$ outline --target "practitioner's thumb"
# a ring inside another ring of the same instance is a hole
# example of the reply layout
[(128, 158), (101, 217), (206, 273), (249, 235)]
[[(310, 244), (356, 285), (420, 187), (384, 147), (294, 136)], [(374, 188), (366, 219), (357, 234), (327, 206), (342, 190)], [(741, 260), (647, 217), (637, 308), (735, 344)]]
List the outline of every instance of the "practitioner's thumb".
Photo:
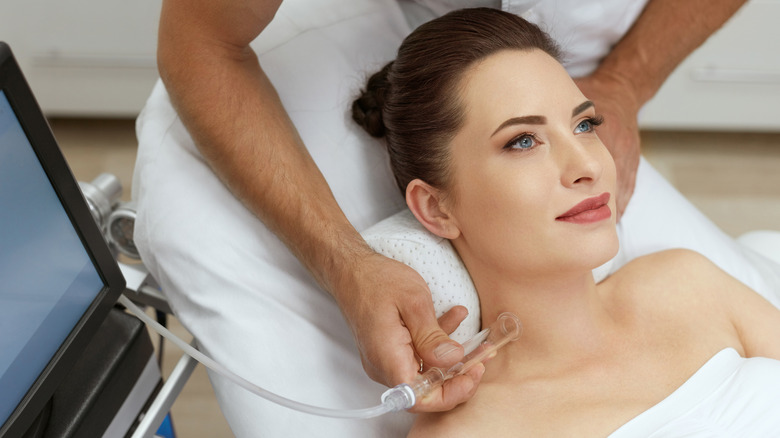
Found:
[(435, 318), (430, 318), (425, 320), (421, 326), (417, 328), (410, 327), (410, 331), (415, 350), (423, 361), (426, 368), (431, 366), (440, 367), (448, 367), (455, 364), (463, 357), (464, 353), (463, 347), (459, 344), (451, 339), (439, 325)]

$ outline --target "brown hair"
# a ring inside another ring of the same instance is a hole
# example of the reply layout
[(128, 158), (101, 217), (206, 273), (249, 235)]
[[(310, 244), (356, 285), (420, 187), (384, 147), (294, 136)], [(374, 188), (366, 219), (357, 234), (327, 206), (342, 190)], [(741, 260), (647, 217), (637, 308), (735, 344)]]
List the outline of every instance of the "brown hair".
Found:
[(464, 110), (458, 99), (457, 85), (465, 71), (477, 62), (499, 51), (540, 49), (560, 61), (559, 49), (550, 37), (533, 24), (516, 15), (491, 8), (476, 8), (454, 11), (420, 26), (403, 41), (396, 59), (369, 78), (366, 89), (352, 104), (352, 118), (371, 135), (378, 138), (385, 137), (391, 165), (397, 184), (403, 195), (409, 182), (417, 177), (437, 188), (447, 188), (449, 155), (447, 146), (463, 122)]

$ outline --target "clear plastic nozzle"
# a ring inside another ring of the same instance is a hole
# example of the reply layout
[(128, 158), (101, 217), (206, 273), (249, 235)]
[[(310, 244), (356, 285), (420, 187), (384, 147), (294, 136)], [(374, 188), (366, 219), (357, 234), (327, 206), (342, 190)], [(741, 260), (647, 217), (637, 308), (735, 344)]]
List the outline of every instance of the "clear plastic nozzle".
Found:
[(508, 343), (519, 339), (522, 332), (522, 326), (518, 317), (508, 311), (499, 315), (495, 322), (463, 344), (465, 355), (462, 361), (445, 370), (433, 367), (418, 375), (414, 382), (400, 385), (387, 391), (383, 397), (383, 401), (394, 389), (400, 395), (402, 389), (407, 401), (403, 409), (408, 409), (415, 405), (417, 401), (425, 397), (448, 380), (466, 373), (475, 365), (495, 356), (498, 350)]

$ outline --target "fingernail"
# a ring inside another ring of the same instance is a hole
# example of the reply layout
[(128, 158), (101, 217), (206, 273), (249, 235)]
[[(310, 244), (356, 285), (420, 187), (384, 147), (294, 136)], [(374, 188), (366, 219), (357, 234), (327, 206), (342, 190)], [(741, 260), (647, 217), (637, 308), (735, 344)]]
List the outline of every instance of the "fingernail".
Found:
[(445, 359), (449, 356), (454, 352), (458, 351), (458, 347), (450, 343), (443, 343), (435, 348), (434, 353), (435, 357), (440, 360)]

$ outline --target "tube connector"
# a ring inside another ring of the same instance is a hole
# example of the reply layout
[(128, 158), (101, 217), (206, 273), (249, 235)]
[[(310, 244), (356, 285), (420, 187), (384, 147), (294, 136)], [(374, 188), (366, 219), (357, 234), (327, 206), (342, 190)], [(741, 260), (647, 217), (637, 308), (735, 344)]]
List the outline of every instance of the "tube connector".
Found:
[(387, 407), (389, 412), (399, 412), (403, 410), (409, 409), (416, 404), (416, 397), (414, 389), (408, 383), (403, 383), (387, 390), (382, 394), (381, 399), (382, 405)]

